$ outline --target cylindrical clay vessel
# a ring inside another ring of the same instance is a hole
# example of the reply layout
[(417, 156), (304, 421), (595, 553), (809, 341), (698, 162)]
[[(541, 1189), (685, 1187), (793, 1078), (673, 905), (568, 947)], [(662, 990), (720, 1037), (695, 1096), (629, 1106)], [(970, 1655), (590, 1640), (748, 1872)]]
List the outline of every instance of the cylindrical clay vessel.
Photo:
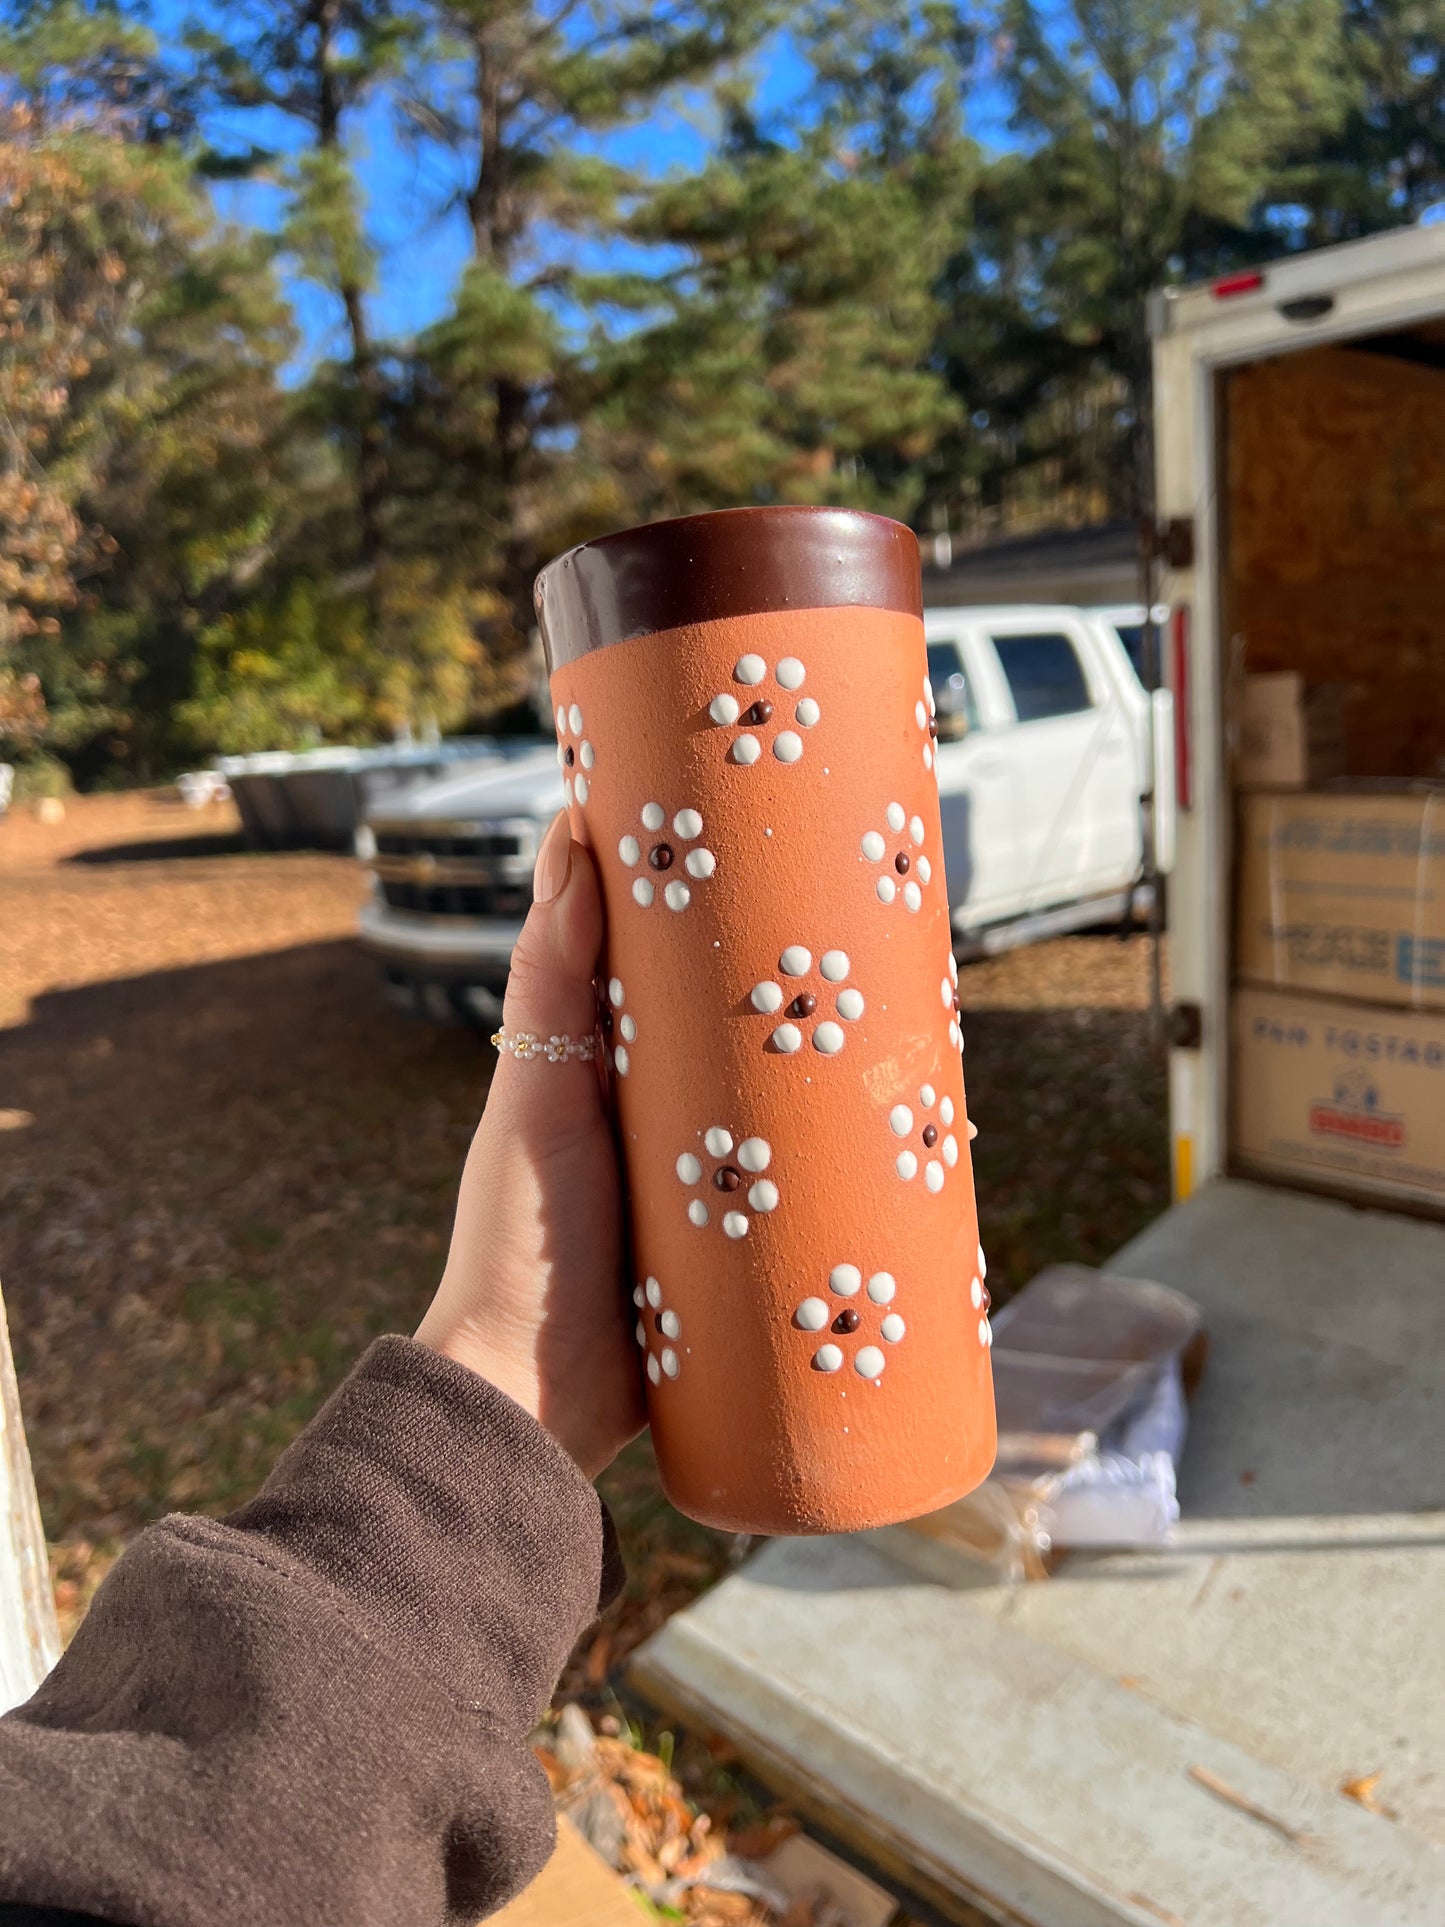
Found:
[(596, 854), (608, 919), (602, 1002), (630, 1200), (636, 1319), (657, 1456), (668, 1497), (694, 1518), (727, 1529), (776, 1534), (856, 1529), (916, 1516), (958, 1498), (987, 1476), (995, 1451), (987, 1288), (973, 1190), (916, 541), (905, 527), (879, 517), (829, 509), (769, 508), (717, 512), (636, 529), (573, 549), (542, 572), (536, 591), (573, 833)]

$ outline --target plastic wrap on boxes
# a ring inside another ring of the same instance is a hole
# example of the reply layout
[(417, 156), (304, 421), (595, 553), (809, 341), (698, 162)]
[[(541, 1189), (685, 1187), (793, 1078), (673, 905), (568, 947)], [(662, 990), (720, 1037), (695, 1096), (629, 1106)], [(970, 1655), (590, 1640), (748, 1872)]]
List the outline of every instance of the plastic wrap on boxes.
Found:
[(1203, 1364), (1204, 1338), (1199, 1309), (1183, 1295), (1157, 1283), (1115, 1277), (1080, 1266), (1054, 1266), (1041, 1273), (995, 1315), (993, 1356), (999, 1428), (999, 1457), (989, 1481), (969, 1498), (915, 1523), (912, 1529), (985, 1559), (1010, 1578), (1044, 1577), (1053, 1552), (1068, 1547), (1132, 1547), (1163, 1543), (1178, 1516), (1174, 1474), (1187, 1430), (1187, 1397)]

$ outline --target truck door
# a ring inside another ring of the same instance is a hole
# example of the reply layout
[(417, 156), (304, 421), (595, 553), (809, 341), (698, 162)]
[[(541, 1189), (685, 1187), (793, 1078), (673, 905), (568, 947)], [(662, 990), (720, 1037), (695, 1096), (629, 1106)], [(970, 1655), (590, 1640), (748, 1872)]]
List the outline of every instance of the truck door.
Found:
[(1012, 781), (1022, 908), (1033, 910), (1124, 887), (1137, 877), (1140, 841), (1136, 752), (1128, 721), (1082, 627), (1062, 618), (1048, 622), (1035, 613), (989, 624), (989, 640), (1013, 706), (1014, 723), (995, 733)]
[(937, 707), (937, 766), (949, 901), (958, 928), (969, 931), (1012, 914), (1018, 909), (1018, 848), (1015, 834), (1013, 789), (1008, 760), (997, 745), (998, 731), (989, 727), (978, 699), (976, 668), (969, 663), (969, 644), (962, 629), (955, 636), (930, 637), (927, 648), (929, 671)]

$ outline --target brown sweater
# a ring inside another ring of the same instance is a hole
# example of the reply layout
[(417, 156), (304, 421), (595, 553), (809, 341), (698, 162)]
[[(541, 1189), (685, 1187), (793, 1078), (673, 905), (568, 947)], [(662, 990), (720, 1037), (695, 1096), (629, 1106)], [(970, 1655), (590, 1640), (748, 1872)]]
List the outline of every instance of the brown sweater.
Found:
[(171, 1516), (140, 1535), (108, 1577), (68, 1652), (34, 1698), (0, 1721), (0, 1923), (9, 1901), (66, 1910), (140, 1927), (460, 1927), (498, 1907), (541, 1869), (553, 1841), (552, 1799), (526, 1739), (578, 1634), (615, 1594), (621, 1575), (609, 1523), (595, 1493), (558, 1444), (512, 1401), (472, 1373), (407, 1339), (381, 1339), (278, 1463), (257, 1498), (225, 1521)]

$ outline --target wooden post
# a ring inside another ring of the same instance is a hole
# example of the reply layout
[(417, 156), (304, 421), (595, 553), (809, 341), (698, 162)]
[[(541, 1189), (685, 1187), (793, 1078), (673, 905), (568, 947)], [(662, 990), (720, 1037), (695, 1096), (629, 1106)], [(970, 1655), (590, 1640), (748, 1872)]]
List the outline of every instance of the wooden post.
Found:
[(41, 1522), (23, 1426), (3, 1301), (0, 1293), (0, 1714), (28, 1698), (59, 1657), (61, 1648)]

